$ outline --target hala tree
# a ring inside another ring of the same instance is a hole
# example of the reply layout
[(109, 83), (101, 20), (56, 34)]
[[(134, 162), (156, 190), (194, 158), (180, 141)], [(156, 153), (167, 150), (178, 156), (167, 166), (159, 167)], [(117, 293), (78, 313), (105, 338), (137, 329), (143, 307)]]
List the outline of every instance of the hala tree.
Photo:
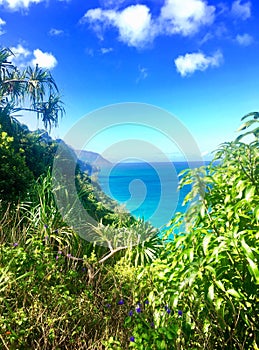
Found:
[(54, 143), (47, 140), (42, 136), (45, 132), (36, 133), (31, 133), (26, 126), (19, 123), (16, 118), (18, 112), (33, 112), (43, 123), (46, 129), (57, 125), (64, 112), (63, 105), (58, 94), (58, 88), (50, 72), (37, 66), (33, 68), (29, 67), (22, 71), (9, 62), (13, 55), (9, 49), (5, 48), (0, 50), (0, 156), (1, 160), (0, 183), (0, 199), (2, 202), (12, 202), (20, 199), (27, 194), (35, 178), (42, 174), (50, 164), (56, 147)]
[(35, 112), (38, 118), (43, 121), (45, 128), (55, 126), (57, 126), (58, 122), (64, 111), (63, 105), (60, 99), (58, 88), (52, 76), (48, 70), (40, 68), (37, 64), (34, 68), (29, 67), (24, 70), (20, 70), (10, 62), (10, 59), (13, 55), (9, 49), (5, 48), (0, 50), (0, 113), (9, 116), (14, 113), (25, 111)]

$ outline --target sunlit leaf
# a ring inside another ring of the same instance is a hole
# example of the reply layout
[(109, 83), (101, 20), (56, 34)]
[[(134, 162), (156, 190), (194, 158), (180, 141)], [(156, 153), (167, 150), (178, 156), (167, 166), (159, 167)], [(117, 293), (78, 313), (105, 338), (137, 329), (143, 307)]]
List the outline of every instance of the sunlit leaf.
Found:
[(256, 284), (259, 284), (259, 270), (256, 264), (252, 259), (248, 258), (247, 259), (247, 260), (249, 264), (248, 268), (250, 272), (255, 279)]
[(214, 298), (214, 285), (213, 284), (211, 285), (210, 286), (208, 290), (208, 298), (212, 301)]

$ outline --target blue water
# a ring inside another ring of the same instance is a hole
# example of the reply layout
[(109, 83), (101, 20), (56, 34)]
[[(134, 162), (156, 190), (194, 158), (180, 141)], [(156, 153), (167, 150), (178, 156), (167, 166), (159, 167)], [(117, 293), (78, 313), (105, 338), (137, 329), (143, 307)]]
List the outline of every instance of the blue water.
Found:
[(186, 195), (191, 189), (190, 185), (184, 187), (182, 190), (178, 191), (179, 179), (178, 175), (183, 169), (200, 167), (203, 164), (196, 162), (191, 163), (181, 162), (173, 163), (120, 163), (101, 169), (98, 178), (99, 183), (106, 194), (117, 201), (121, 204), (125, 205), (126, 209), (134, 216), (148, 221), (154, 226), (160, 228), (168, 224), (176, 212), (183, 212), (187, 209), (182, 204)]

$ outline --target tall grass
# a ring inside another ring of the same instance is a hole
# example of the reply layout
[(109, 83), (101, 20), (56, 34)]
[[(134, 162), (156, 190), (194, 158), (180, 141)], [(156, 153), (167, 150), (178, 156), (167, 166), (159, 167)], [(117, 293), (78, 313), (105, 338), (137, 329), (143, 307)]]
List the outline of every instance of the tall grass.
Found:
[[(122, 249), (112, 255), (108, 247), (94, 245), (83, 240), (69, 227), (64, 223), (55, 203), (52, 192), (51, 177), (47, 176), (40, 179), (29, 201), (13, 207), (1, 208), (0, 233), (0, 349), (105, 349), (111, 342), (114, 349), (120, 349), (120, 342), (126, 349), (130, 335), (128, 328), (123, 325), (128, 312), (126, 305), (132, 305), (134, 301), (130, 292), (135, 280), (137, 265), (156, 257), (158, 253), (158, 242), (152, 238), (151, 243), (143, 244), (135, 248), (129, 244), (129, 248)], [(142, 223), (138, 223), (138, 233), (142, 232), (149, 229)], [(106, 239), (100, 223), (99, 234), (104, 241)], [(153, 240), (155, 248), (151, 250)], [(129, 232), (135, 231), (129, 227)], [(123, 298), (123, 304), (118, 304)], [(111, 225), (110, 232), (114, 229)]]

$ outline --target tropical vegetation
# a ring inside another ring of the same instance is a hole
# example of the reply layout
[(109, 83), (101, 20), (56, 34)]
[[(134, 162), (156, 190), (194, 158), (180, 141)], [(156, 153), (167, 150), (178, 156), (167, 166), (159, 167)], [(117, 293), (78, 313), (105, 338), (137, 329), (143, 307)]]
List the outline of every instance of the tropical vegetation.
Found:
[[(49, 127), (55, 126), (64, 112), (56, 84), (49, 72), (38, 67), (21, 70), (9, 63), (13, 53), (3, 48), (0, 52), (0, 153), (1, 157), (0, 180), (0, 349), (7, 349), (146, 349), (182, 349), (226, 349), (259, 350), (259, 299), (258, 295), (259, 277), (259, 126), (259, 114), (255, 112), (245, 116), (237, 140), (220, 145), (210, 165), (192, 170), (188, 169), (181, 174), (180, 186), (193, 185), (185, 200), (188, 207), (186, 213), (176, 213), (161, 240), (157, 230), (143, 221), (134, 219), (103, 194), (100, 189), (78, 165), (75, 173), (78, 195), (83, 205), (98, 223), (92, 229), (97, 239), (93, 243), (81, 238), (64, 220), (56, 204), (52, 178), (52, 164), (57, 148), (63, 141), (51, 139), (46, 130), (30, 131), (18, 121), (18, 113), (30, 110)], [(65, 145), (67, 152), (74, 152)]]

